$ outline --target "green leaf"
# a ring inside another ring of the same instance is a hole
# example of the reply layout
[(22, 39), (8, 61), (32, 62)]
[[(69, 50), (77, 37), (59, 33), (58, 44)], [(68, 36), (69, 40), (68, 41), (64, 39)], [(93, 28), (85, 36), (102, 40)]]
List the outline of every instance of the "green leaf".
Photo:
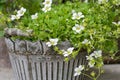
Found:
[(8, 0), (0, 0), (0, 4), (3, 3), (4, 3)]
[(89, 74), (93, 77), (95, 77), (95, 72), (93, 71)]

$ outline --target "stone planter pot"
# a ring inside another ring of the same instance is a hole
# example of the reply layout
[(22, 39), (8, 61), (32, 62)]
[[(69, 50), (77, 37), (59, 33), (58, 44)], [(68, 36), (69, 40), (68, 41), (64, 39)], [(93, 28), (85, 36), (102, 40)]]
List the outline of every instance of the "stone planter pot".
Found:
[[(29, 41), (16, 40), (14, 41), (9, 38), (5, 38), (5, 39), (8, 49), (10, 59), (14, 73), (15, 77), (15, 80), (85, 80), (83, 75), (75, 77), (73, 76), (74, 74), (74, 68), (79, 66), (80, 64), (85, 65), (86, 65), (85, 53), (81, 53), (74, 59), (69, 60), (71, 61), (66, 62), (64, 61), (64, 57), (60, 55), (59, 55), (52, 50), (47, 47), (44, 42), (38, 41), (33, 43)], [(63, 46), (69, 44), (65, 42), (61, 44), (60, 45), (61, 48), (67, 48)]]

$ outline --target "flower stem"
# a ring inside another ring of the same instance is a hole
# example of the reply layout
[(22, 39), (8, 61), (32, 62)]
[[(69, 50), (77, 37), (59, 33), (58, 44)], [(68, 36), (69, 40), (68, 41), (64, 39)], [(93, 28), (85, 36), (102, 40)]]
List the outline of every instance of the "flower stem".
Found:
[(98, 79), (101, 73), (101, 68), (99, 68), (99, 72), (97, 77), (95, 78)]
[(93, 80), (94, 80), (92, 77), (84, 73), (80, 73), (88, 77)]

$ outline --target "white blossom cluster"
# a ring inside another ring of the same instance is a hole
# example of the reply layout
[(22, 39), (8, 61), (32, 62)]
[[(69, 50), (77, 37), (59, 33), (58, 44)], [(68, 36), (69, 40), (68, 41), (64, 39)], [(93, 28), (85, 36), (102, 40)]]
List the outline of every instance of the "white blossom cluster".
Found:
[(54, 46), (56, 46), (58, 42), (58, 38), (53, 38), (55, 39), (52, 38), (48, 40), (50, 41), (45, 44), (49, 47)]
[(98, 4), (102, 4), (108, 2), (110, 0), (98, 0)]
[(74, 33), (80, 33), (83, 29), (84, 31), (84, 26), (78, 24), (74, 24), (76, 25), (71, 29), (74, 31), (76, 32)]
[[(11, 20), (13, 21), (17, 19), (17, 20), (21, 18), (24, 14), (26, 11), (26, 9), (22, 7), (21, 8), (21, 9), (17, 11), (17, 14), (15, 15), (11, 15)], [(46, 12), (45, 13), (51, 10), (52, 0), (46, 0), (43, 2), (44, 8), (42, 8), (42, 11)], [(31, 15), (31, 17), (33, 20), (38, 18), (38, 13), (34, 13), (36, 14)]]
[(45, 13), (51, 10), (51, 8), (52, 0), (46, 0), (43, 2), (44, 8), (42, 8), (42, 11), (46, 12)]
[(32, 20), (33, 19), (37, 19), (38, 17), (38, 13), (34, 13), (36, 14), (31, 15)]
[[(83, 18), (84, 18), (84, 16), (82, 12), (77, 12), (74, 10), (72, 10), (72, 20), (79, 20)], [(75, 24), (75, 27), (74, 25), (72, 29), (76, 35), (77, 34), (78, 34), (82, 32), (85, 28), (83, 25)], [(74, 76), (77, 76), (81, 74), (84, 69), (84, 65), (79, 65), (79, 67), (76, 67), (75, 70)], [(86, 39), (81, 43), (84, 44), (88, 44), (90, 42)], [(68, 54), (71, 54), (66, 52), (66, 53), (68, 53), (63, 56), (68, 56)], [(86, 0), (86, 1), (87, 1), (88, 0)], [(83, 21), (84, 23), (84, 20)]]
[(72, 18), (74, 21), (75, 19), (78, 20), (82, 18), (84, 18), (84, 14), (83, 16), (82, 12), (78, 12), (78, 13), (73, 10), (72, 13), (73, 13)]
[(114, 3), (115, 1), (116, 6), (120, 6), (120, 0), (114, 0)]
[(112, 22), (113, 24), (119, 26), (120, 25), (120, 21), (116, 22)]
[(98, 51), (95, 51), (88, 56), (86, 56), (87, 60), (89, 61), (88, 64), (90, 68), (95, 66), (95, 59), (102, 57), (102, 51), (100, 50), (96, 50)]
[(90, 41), (86, 39), (85, 38), (83, 42), (82, 40), (82, 44), (90, 44)]
[(66, 57), (70, 55), (70, 53), (71, 55), (74, 49), (74, 47), (71, 47), (66, 50), (68, 51), (62, 50), (64, 57)]
[(84, 65), (79, 65), (79, 67), (76, 67), (75, 70), (74, 76), (79, 76), (82, 72), (84, 69)]
[(17, 11), (17, 14), (15, 15), (11, 15), (11, 19), (13, 22), (16, 18), (18, 20), (19, 19), (23, 16), (26, 11), (26, 9), (22, 7), (21, 8), (21, 9)]
[[(58, 44), (58, 38), (53, 38), (49, 39), (49, 40), (46, 44), (48, 47), (55, 46)], [(66, 57), (70, 55), (70, 53), (71, 55), (74, 49), (74, 47), (71, 47), (69, 48), (65, 51), (66, 50), (61, 50), (64, 57)]]
[[(72, 19), (75, 20), (79, 20), (83, 18), (84, 18), (84, 16), (82, 12), (77, 12), (74, 10), (72, 10)], [(83, 31), (85, 29), (84, 26), (77, 24), (74, 25), (76, 26), (73, 26), (72, 30), (76, 33), (74, 34), (81, 33), (81, 31)]]

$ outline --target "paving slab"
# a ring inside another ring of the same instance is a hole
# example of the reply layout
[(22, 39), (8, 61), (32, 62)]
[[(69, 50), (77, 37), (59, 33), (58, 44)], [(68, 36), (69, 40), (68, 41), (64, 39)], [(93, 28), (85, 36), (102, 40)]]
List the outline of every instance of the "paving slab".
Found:
[(10, 68), (0, 68), (0, 80), (14, 80), (13, 75), (12, 69)]
[(99, 80), (120, 80), (120, 64), (117, 64), (113, 65), (105, 65), (104, 67), (105, 73), (101, 76)]
[[(99, 80), (120, 80), (120, 64), (116, 64), (114, 65), (106, 65), (103, 67), (105, 71), (105, 73), (101, 76)], [(0, 80), (16, 80), (14, 78), (13, 73), (11, 68), (0, 68)], [(86, 80), (88, 80), (87, 78)]]

